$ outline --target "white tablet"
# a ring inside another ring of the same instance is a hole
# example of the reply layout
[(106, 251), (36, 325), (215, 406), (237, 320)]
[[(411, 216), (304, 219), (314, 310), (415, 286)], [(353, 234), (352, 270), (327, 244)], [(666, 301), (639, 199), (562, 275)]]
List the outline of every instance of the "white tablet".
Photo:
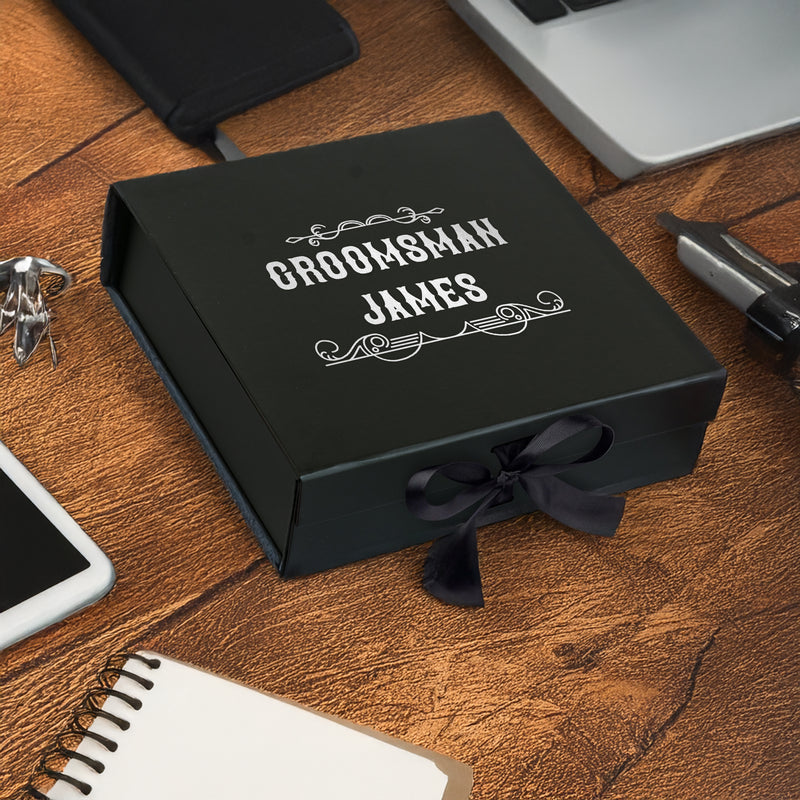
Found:
[(95, 602), (109, 591), (114, 582), (115, 573), (111, 562), (58, 503), (4, 445), (0, 444), (0, 650)]

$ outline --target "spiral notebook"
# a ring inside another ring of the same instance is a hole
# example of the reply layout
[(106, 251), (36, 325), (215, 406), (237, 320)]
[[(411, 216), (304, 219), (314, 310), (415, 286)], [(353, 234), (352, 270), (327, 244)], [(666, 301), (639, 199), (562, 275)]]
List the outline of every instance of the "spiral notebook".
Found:
[[(27, 789), (29, 796), (54, 800), (76, 800), (88, 795), (95, 800), (154, 800), (180, 798), (219, 800), (226, 798), (276, 798), (290, 800), (467, 800), (472, 785), (471, 768), (450, 758), (225, 679), (195, 667), (149, 652), (141, 652), (113, 659), (100, 675), (100, 684), (88, 692), (73, 718), (70, 735), (60, 736), (54, 752), (45, 756)], [(69, 758), (64, 766), (53, 764), (56, 753)], [(69, 738), (82, 738), (76, 747)]]

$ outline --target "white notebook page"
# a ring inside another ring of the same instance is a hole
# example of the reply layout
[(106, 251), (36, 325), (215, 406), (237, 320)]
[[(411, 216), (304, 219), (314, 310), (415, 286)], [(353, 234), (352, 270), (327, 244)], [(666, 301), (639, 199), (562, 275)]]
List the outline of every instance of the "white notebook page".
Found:
[[(91, 800), (151, 800), (183, 798), (217, 800), (232, 798), (274, 798), (282, 800), (442, 800), (449, 778), (433, 760), (326, 717), (152, 652), (142, 654), (160, 660), (160, 668), (152, 670), (137, 660), (129, 659), (124, 669), (154, 680), (154, 687), (148, 691), (132, 680), (121, 676), (114, 688), (142, 700), (142, 709), (135, 711), (119, 698), (109, 697), (102, 708), (131, 722), (129, 730), (122, 731), (110, 721), (98, 718), (90, 728), (119, 743), (114, 754), (87, 737), (76, 750), (104, 762), (106, 769), (100, 774), (73, 758), (63, 772), (92, 785)], [(52, 800), (77, 800), (85, 795), (61, 779), (47, 793)]]

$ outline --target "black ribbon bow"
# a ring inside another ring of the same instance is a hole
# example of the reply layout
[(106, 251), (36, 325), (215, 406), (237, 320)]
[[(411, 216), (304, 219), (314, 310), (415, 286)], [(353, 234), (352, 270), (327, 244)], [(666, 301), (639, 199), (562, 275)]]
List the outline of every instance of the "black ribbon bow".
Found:
[[(494, 477), (483, 464), (471, 462), (454, 462), (418, 471), (409, 480), (406, 493), (407, 508), (418, 517), (427, 521), (444, 521), (478, 504), (468, 519), (452, 532), (441, 537), (432, 544), (425, 563), (423, 585), (428, 592), (449, 605), (484, 606), (479, 567), (476, 530), (479, 518), (487, 508), (511, 499), (514, 485), (519, 483), (539, 510), (569, 527), (596, 535), (611, 536), (616, 531), (624, 510), (625, 498), (590, 493), (575, 487), (555, 476), (571, 467), (599, 459), (610, 449), (614, 440), (613, 429), (590, 415), (576, 414), (559, 419), (526, 443), (512, 443), (493, 448), (502, 468)], [(582, 455), (567, 463), (547, 463), (546, 458), (552, 449), (578, 434), (600, 429), (598, 442)], [(435, 475), (441, 475), (466, 487), (445, 503), (433, 504), (426, 498), (426, 489)]]

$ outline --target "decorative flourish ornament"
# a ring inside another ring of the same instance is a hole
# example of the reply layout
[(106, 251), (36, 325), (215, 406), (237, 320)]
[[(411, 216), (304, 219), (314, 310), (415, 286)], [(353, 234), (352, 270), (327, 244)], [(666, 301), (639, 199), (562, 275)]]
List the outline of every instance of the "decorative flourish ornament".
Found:
[(348, 363), (366, 358), (374, 358), (387, 362), (400, 362), (416, 356), (424, 346), (479, 333), (495, 336), (514, 336), (524, 332), (530, 323), (540, 319), (570, 312), (562, 298), (554, 292), (545, 289), (537, 294), (537, 305), (518, 303), (507, 303), (497, 306), (493, 315), (464, 322), (460, 331), (451, 335), (436, 336), (420, 331), (410, 334), (391, 338), (376, 332), (364, 335), (344, 350), (335, 342), (330, 340), (319, 340), (315, 346), (315, 353), (329, 366)]
[[(14, 324), (15, 330), (13, 349), (14, 357), (20, 366), (24, 366), (45, 336), (49, 339), (53, 369), (58, 361), (55, 347), (50, 331), (52, 316), (46, 297), (50, 299), (64, 292), (72, 282), (70, 274), (61, 267), (45, 259), (27, 256), (0, 261), (0, 293), (4, 293), (0, 310), (0, 335)], [(44, 275), (53, 275), (60, 279), (59, 283), (45, 295), (40, 280)]]
[(302, 242), (306, 242), (315, 247), (323, 241), (327, 241), (335, 239), (341, 234), (346, 231), (392, 222), (411, 224), (418, 221), (424, 224), (431, 223), (430, 215), (443, 213), (445, 209), (437, 207), (420, 213), (407, 206), (403, 206), (397, 209), (397, 216), (385, 214), (378, 214), (372, 215), (363, 221), (350, 219), (340, 222), (337, 226), (327, 229), (325, 224), (315, 224), (310, 227), (310, 234), (303, 236), (295, 236), (287, 238), (286, 243), (295, 244)]

